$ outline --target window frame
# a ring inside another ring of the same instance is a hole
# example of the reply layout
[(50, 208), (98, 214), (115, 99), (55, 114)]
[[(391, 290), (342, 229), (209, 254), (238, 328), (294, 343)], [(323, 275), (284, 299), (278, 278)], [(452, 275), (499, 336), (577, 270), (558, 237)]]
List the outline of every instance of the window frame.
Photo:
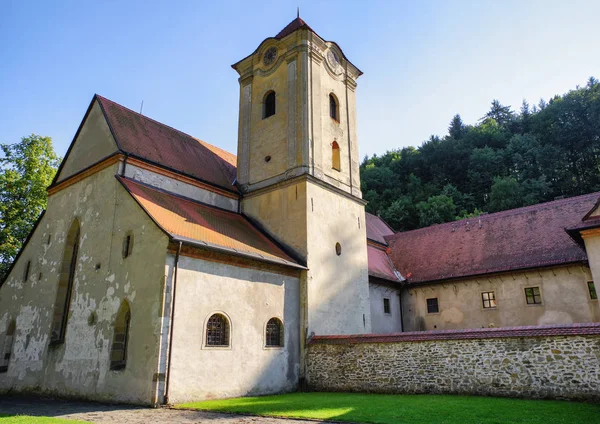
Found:
[[(433, 298), (426, 298), (426, 304), (427, 314), (439, 314), (439, 298), (437, 297)], [(436, 310), (434, 311), (430, 311), (430, 299), (431, 301), (435, 300), (435, 304)]]
[[(214, 311), (208, 314), (204, 322), (202, 335), (203, 337), (202, 344), (201, 342), (202, 349), (215, 350), (231, 350), (233, 345), (232, 338), (233, 332), (233, 328), (232, 321), (228, 314), (222, 311)], [(228, 325), (228, 345), (208, 345), (208, 326), (210, 319), (215, 315), (220, 315), (224, 317)]]
[[(263, 97), (262, 108), (262, 120), (267, 119), (272, 116), (276, 115), (277, 111), (277, 98), (275, 90), (268, 90)], [(267, 102), (272, 94), (272, 114), (270, 108)]]
[[(525, 298), (527, 307), (528, 306), (536, 306), (543, 305), (543, 299), (542, 292), (540, 286), (531, 286), (529, 287), (525, 287), (524, 290)], [(529, 299), (528, 290), (531, 290), (531, 296), (534, 302), (530, 302)], [(538, 293), (536, 295), (535, 293), (535, 289), (537, 289)], [(536, 297), (539, 298), (539, 302), (536, 301)]]
[[(113, 326), (113, 338), (109, 355), (110, 369), (112, 371), (120, 371), (125, 369), (127, 365), (127, 360), (129, 343), (131, 320), (132, 316), (130, 304), (127, 300), (123, 300), (119, 308), (115, 322)], [(119, 361), (113, 361), (112, 356), (114, 347), (117, 342), (116, 338), (117, 334), (116, 330), (120, 320), (121, 314), (124, 308), (126, 308), (124, 320), (123, 345), (122, 352), (122, 359)]]
[[(265, 340), (264, 338), (263, 348), (268, 350), (269, 349), (283, 349), (285, 346), (285, 327), (282, 319), (278, 316), (274, 316), (269, 318), (265, 324), (263, 333)], [(276, 320), (278, 324), (280, 333), (279, 335), (280, 345), (274, 345), (268, 344), (269, 339), (267, 333), (269, 324), (274, 320)]]
[(338, 142), (335, 139), (331, 144), (332, 147), (331, 152), (332, 150), (332, 155), (331, 168), (336, 171), (341, 172), (341, 149)]
[(392, 315), (391, 308), (391, 299), (389, 298), (385, 298), (384, 296), (383, 301), (383, 310), (385, 315)]
[[(481, 292), (481, 294), (482, 306), (484, 310), (492, 310), (497, 309), (497, 300), (495, 296), (495, 292), (494, 290), (490, 290), (490, 291)], [(485, 295), (488, 295), (488, 298), (486, 300)], [(486, 302), (488, 302), (488, 306), (486, 306)], [(491, 293), (492, 297), (489, 296)], [(493, 301), (493, 305), (492, 307), (492, 303)]]
[(588, 293), (590, 300), (598, 300), (598, 296), (594, 281), (592, 280), (588, 280), (586, 284), (588, 289)]
[(335, 122), (339, 124), (340, 122), (340, 117), (339, 100), (338, 100), (336, 95), (332, 92), (328, 95), (329, 101), (329, 110), (330, 118)]
[(10, 361), (13, 355), (14, 342), (16, 334), (16, 320), (12, 318), (8, 323), (2, 345), (1, 346), (2, 350), (0, 352), (1, 355), (0, 360), (0, 373), (5, 373), (9, 371)]
[[(63, 256), (61, 266), (61, 275), (57, 287), (56, 299), (53, 307), (49, 341), (50, 346), (62, 345), (65, 341), (70, 309), (71, 300), (75, 284), (75, 276), (77, 272), (77, 263), (79, 256), (79, 252), (81, 237), (81, 223), (76, 217), (72, 222), (68, 232), (67, 239), (63, 251)], [(64, 301), (60, 306), (58, 295), (61, 288), (62, 276), (64, 269), (64, 262), (68, 257), (69, 263), (68, 276), (66, 282), (66, 293), (64, 297)], [(61, 322), (55, 320), (58, 306), (62, 307)], [(73, 245), (69, 246), (69, 239), (76, 223), (77, 226), (73, 238)], [(58, 334), (55, 338), (54, 331), (56, 326), (58, 326)], [(66, 256), (67, 248), (72, 248), (70, 255)]]

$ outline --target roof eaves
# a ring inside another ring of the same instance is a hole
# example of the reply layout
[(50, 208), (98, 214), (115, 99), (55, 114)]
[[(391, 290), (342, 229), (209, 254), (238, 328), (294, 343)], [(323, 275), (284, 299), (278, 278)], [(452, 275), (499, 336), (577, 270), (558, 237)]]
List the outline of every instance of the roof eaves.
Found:
[(236, 249), (225, 247), (211, 243), (171, 234), (171, 240), (178, 242), (194, 247), (200, 247), (205, 248), (219, 252), (244, 257), (251, 259), (290, 267), (303, 270), (307, 269), (305, 266), (279, 258), (266, 257), (260, 254), (248, 252), (240, 251)]

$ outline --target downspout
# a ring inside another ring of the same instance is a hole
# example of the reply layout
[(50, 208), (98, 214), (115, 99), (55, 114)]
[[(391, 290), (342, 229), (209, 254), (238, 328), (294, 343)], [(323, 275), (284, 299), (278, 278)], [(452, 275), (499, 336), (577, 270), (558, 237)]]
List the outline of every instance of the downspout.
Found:
[(402, 298), (401, 290), (398, 295), (399, 299), (400, 313), (401, 329), (401, 333), (405, 331), (403, 319), (403, 315)]
[(129, 155), (130, 154), (126, 153), (124, 155), (123, 165), (121, 173), (122, 178), (123, 177), (125, 177), (127, 163), (128, 157), (129, 159)]
[(170, 322), (169, 341), (169, 348), (167, 364), (167, 374), (164, 400), (164, 404), (167, 405), (169, 402), (169, 392), (170, 386), (171, 368), (173, 345), (174, 325), (174, 321), (176, 302), (176, 290), (177, 284), (178, 266), (180, 254), (182, 246), (182, 242), (180, 240), (176, 254), (174, 266), (173, 284), (172, 293), (172, 302)]

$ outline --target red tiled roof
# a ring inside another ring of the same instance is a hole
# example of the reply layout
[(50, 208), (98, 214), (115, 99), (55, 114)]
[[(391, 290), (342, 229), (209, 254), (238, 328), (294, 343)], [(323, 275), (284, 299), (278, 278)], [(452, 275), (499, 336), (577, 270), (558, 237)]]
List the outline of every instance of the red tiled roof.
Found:
[(249, 222), (243, 215), (215, 208), (169, 193), (147, 186), (123, 177), (117, 177), (127, 190), (159, 227), (177, 240), (188, 241), (196, 245), (228, 252), (234, 254), (251, 257), (255, 259), (302, 268), (299, 264)]
[(585, 261), (587, 257), (585, 250), (571, 238), (565, 229), (577, 226), (600, 197), (600, 192), (487, 215), (400, 233), (385, 237), (391, 248), (390, 256), (395, 267), (410, 283), (428, 282), (490, 273), (555, 265)]
[(292, 21), (282, 30), (274, 38), (281, 39), (297, 30), (301, 28), (305, 28), (309, 30), (314, 33), (315, 32), (308, 24), (299, 17), (298, 17)]
[(392, 264), (386, 252), (373, 246), (369, 245), (367, 247), (369, 276), (396, 282), (400, 281), (396, 275)]
[(232, 184), (236, 177), (235, 156), (209, 144), (196, 139), (180, 131), (135, 112), (103, 97), (96, 95), (120, 149), (129, 154), (152, 162), (225, 189), (231, 191), (238, 192)]
[(387, 236), (393, 235), (394, 231), (390, 228), (388, 224), (379, 217), (370, 213), (366, 213), (366, 226), (367, 238), (376, 242), (387, 245), (387, 243), (384, 237)]
[(539, 326), (531, 326), (456, 330), (440, 330), (385, 334), (345, 335), (333, 336), (313, 336), (309, 344), (344, 344), (377, 343), (411, 342), (424, 341), (499, 338), (530, 337), (561, 336), (577, 336), (600, 335), (600, 323), (579, 323), (575, 324), (566, 324)]

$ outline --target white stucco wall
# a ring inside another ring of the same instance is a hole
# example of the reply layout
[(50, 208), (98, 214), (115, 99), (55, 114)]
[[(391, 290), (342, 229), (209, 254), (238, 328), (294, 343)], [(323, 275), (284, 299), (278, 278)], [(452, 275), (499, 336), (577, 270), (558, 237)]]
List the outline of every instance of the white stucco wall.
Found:
[[(9, 320), (16, 319), (16, 335), (8, 372), (0, 374), (0, 391), (13, 390), (39, 391), (44, 393), (93, 399), (151, 404), (154, 388), (153, 375), (156, 371), (160, 328), (161, 292), (167, 243), (167, 237), (157, 228), (115, 178), (118, 165), (115, 164), (49, 197), (47, 211), (0, 291), (0, 345), (2, 345)], [(66, 236), (74, 217), (80, 221), (81, 229), (80, 245), (65, 342), (58, 346), (49, 347), (50, 330)], [(109, 355), (113, 337), (113, 324), (122, 299), (127, 299), (131, 307), (130, 335), (126, 368), (121, 371), (110, 371)], [(123, 260), (122, 247), (124, 235), (132, 233), (134, 242), (131, 256)], [(23, 270), (28, 260), (32, 262), (29, 279), (23, 282)]]
[(137, 166), (128, 163), (125, 167), (125, 176), (132, 179), (188, 198), (234, 212), (238, 212), (238, 200), (230, 198), (214, 192), (171, 178), (167, 176), (158, 174), (149, 170), (143, 169)]
[[(401, 308), (400, 303), (400, 290), (387, 285), (376, 283), (370, 280), (369, 285), (370, 305), (372, 328), (372, 332), (377, 334), (402, 332)], [(384, 298), (389, 299), (390, 305), (390, 313), (385, 313), (384, 308)]]
[[(299, 373), (299, 278), (282, 275), (265, 270), (246, 268), (184, 256), (180, 256), (177, 278), (173, 344), (169, 398), (170, 404), (203, 399), (268, 394), (292, 391), (297, 388)], [(211, 348), (205, 346), (205, 325), (210, 316), (218, 312), (230, 318), (230, 348)], [(265, 348), (265, 327), (268, 320), (276, 316), (283, 321), (285, 329), (284, 348)], [(167, 267), (173, 267), (174, 256), (170, 255), (167, 262)]]
[[(357, 334), (371, 332), (368, 275), (368, 265), (364, 206), (356, 201), (315, 183), (307, 182), (308, 211), (307, 216), (307, 260), (308, 274), (307, 291), (308, 313), (308, 333), (314, 333), (318, 335)], [(336, 255), (336, 242), (341, 244), (341, 255)]]

